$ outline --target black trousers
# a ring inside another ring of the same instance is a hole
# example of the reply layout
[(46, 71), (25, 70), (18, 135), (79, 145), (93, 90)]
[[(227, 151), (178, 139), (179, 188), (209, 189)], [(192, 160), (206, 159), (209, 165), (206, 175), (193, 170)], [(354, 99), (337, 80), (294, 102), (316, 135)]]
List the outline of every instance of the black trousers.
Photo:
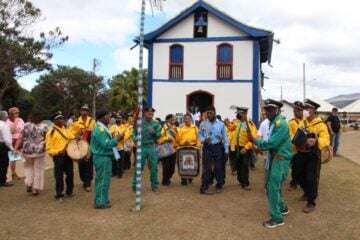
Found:
[[(243, 147), (239, 147), (239, 152), (238, 156), (235, 157), (236, 161), (235, 161), (237, 172), (237, 179), (240, 184), (244, 187), (249, 185), (249, 164), (251, 160), (251, 151), (250, 153), (249, 149), (245, 155), (242, 155), (240, 152)], [(236, 152), (235, 150), (235, 154), (236, 156)]]
[(299, 152), (298, 166), (299, 180), (300, 185), (304, 192), (304, 194), (307, 198), (307, 202), (315, 206), (315, 201), (318, 195), (318, 191), (320, 172), (321, 164), (320, 159), (318, 153), (310, 152)]
[(164, 184), (165, 185), (170, 183), (170, 180), (173, 175), (175, 171), (176, 155), (176, 153), (174, 153), (167, 157), (163, 158), (161, 158), (162, 167), (163, 171), (163, 175), (162, 184)]
[(87, 158), (79, 161), (78, 163), (78, 167), (80, 178), (83, 183), (83, 187), (89, 187), (91, 186), (91, 182), (93, 178), (93, 165), (92, 156), (89, 158)]
[(7, 177), (7, 172), (9, 164), (9, 160), (8, 155), (9, 148), (3, 143), (0, 143), (0, 184), (2, 184), (6, 183)]
[(124, 165), (124, 150), (118, 150), (119, 156), (120, 154), (120, 159), (116, 160), (113, 157), (112, 164), (112, 174), (113, 176), (117, 176), (122, 177), (123, 173)]
[(299, 169), (298, 171), (299, 165), (299, 153), (296, 153), (291, 160), (291, 174), (292, 180), (291, 178), (290, 185), (293, 186), (297, 186), (299, 183), (299, 177), (300, 179), (299, 173)]
[(236, 162), (236, 156), (235, 151), (229, 151), (230, 164), (231, 172), (233, 172), (237, 171)]
[(53, 157), (54, 165), (54, 173), (56, 184), (56, 193), (55, 198), (59, 198), (64, 196), (63, 192), (64, 190), (64, 184), (63, 175), (65, 172), (66, 178), (65, 177), (66, 187), (66, 194), (70, 194), (69, 195), (73, 193), (74, 181), (73, 165), (73, 161), (66, 155), (64, 156), (55, 156)]
[(131, 151), (125, 151), (124, 154), (124, 165), (123, 169), (125, 170), (129, 170), (131, 167)]

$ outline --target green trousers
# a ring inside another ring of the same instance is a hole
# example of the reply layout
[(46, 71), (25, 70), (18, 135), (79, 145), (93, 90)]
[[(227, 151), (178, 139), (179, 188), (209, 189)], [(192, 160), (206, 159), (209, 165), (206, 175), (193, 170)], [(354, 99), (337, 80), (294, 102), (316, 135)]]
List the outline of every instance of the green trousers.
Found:
[(112, 158), (107, 156), (105, 156), (93, 155), (93, 162), (95, 169), (96, 173), (95, 182), (95, 195), (94, 204), (97, 206), (105, 205), (108, 203), (109, 199), (109, 194), (110, 182), (112, 171)]
[[(144, 169), (145, 163), (148, 161), (150, 171), (150, 175), (151, 187), (153, 189), (158, 188), (159, 183), (158, 180), (158, 170), (157, 166), (158, 160), (158, 156), (156, 151), (155, 146), (142, 146), (141, 150), (141, 171), (145, 170)], [(135, 191), (136, 185), (136, 165), (135, 168), (132, 184), (132, 187)]]
[(268, 198), (269, 206), (269, 213), (272, 219), (278, 222), (283, 222), (284, 218), (280, 211), (284, 210), (287, 207), (284, 201), (282, 194), (282, 185), (288, 176), (290, 160), (284, 160), (272, 159), (271, 166), (267, 173), (268, 177), (266, 186)]

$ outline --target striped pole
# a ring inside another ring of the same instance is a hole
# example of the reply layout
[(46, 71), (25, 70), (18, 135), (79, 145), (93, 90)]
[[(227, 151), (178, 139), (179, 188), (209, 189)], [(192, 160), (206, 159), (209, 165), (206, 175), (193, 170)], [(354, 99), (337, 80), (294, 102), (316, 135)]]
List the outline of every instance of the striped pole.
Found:
[(137, 123), (137, 142), (136, 165), (136, 187), (135, 192), (136, 194), (135, 211), (140, 211), (141, 207), (141, 150), (142, 128), (142, 116), (143, 108), (142, 104), (143, 100), (143, 57), (144, 35), (144, 31), (145, 9), (145, 0), (142, 0), (141, 12), (140, 29), (140, 39), (139, 46), (140, 44), (139, 53), (139, 62), (138, 85), (138, 99), (139, 113)]

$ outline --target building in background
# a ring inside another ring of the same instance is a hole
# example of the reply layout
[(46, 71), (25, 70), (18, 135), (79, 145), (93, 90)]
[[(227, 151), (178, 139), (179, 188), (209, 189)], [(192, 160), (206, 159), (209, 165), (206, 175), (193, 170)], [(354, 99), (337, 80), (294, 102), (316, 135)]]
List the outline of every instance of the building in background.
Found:
[(145, 46), (149, 50), (148, 71), (148, 103), (158, 110), (154, 114), (163, 119), (167, 113), (175, 113), (193, 112), (197, 106), (202, 113), (208, 105), (215, 105), (218, 114), (224, 117), (234, 117), (234, 111), (229, 109), (230, 105), (244, 106), (249, 107), (249, 115), (257, 125), (259, 121), (261, 90), (263, 83), (261, 63), (271, 62), (272, 43), (274, 34), (270, 31), (249, 26), (238, 21), (203, 1), (198, 1), (160, 27), (144, 36)]

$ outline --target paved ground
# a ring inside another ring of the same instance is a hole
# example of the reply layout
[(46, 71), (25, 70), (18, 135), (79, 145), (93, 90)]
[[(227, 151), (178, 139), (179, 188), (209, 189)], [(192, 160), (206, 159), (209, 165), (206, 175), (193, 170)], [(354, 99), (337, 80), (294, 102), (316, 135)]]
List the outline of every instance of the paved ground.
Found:
[(351, 160), (360, 165), (360, 131), (350, 131), (342, 133), (340, 140), (340, 143), (339, 154)]

